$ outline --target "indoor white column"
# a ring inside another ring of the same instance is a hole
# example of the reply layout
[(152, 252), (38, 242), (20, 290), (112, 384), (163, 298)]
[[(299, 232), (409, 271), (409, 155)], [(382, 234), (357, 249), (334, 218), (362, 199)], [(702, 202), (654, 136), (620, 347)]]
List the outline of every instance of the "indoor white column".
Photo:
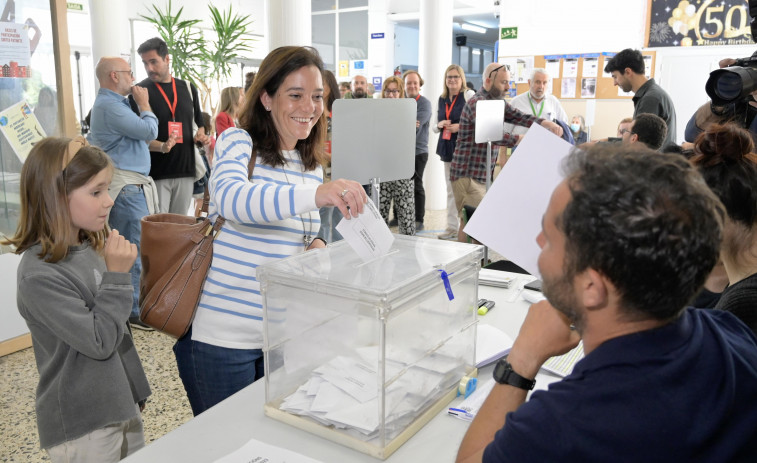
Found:
[[(92, 58), (95, 65), (103, 56), (120, 56), (129, 61), (131, 56), (130, 49), (130, 34), (126, 2), (122, 1), (100, 0), (89, 0), (92, 42)], [(133, 69), (139, 63), (131, 63)]]
[(268, 0), (268, 22), (269, 50), (284, 46), (311, 46), (312, 42), (311, 4), (310, 0)]
[[(432, 111), (436, 110), (438, 99), (443, 89), (444, 71), (452, 62), (452, 32), (453, 4), (452, 0), (421, 0), (420, 5), (419, 34), (419, 71), (425, 82), (420, 93), (432, 102)], [(446, 210), (446, 187), (443, 164), (436, 152), (438, 134), (429, 129), (429, 158), (424, 175), (424, 186), (426, 193), (426, 210)]]

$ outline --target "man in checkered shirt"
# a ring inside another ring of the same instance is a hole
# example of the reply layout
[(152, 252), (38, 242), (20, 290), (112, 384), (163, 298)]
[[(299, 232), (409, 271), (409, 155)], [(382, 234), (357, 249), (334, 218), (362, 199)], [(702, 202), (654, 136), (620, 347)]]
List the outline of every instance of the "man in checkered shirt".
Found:
[[(451, 165), (450, 176), (458, 214), (465, 205), (477, 207), (486, 192), (486, 161), (487, 143), (475, 144), (476, 103), (480, 100), (490, 100), (503, 99), (509, 87), (510, 73), (508, 66), (494, 62), (488, 65), (485, 71), (483, 87), (467, 101), (460, 120), (457, 142)], [(524, 113), (506, 104), (503, 122), (529, 127), (536, 122), (560, 137), (563, 133), (562, 128), (553, 122)], [(514, 147), (521, 141), (521, 136), (505, 132), (501, 141), (492, 144), (496, 146)], [(491, 167), (493, 168), (497, 159), (497, 149), (492, 151)]]

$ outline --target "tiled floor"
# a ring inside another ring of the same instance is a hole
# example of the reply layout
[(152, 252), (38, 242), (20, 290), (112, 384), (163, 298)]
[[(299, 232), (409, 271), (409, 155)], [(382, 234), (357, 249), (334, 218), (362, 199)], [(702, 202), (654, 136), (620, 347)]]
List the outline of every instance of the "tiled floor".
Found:
[[(0, 408), (2, 415), (0, 419), (0, 462), (33, 462), (48, 461), (47, 454), (39, 449), (34, 406), (35, 390), (38, 380), (32, 348), (0, 358)], [(176, 368), (172, 347), (175, 339), (159, 333), (134, 330), (135, 342), (148, 377), (153, 393), (143, 414), (146, 441), (150, 443), (193, 417)], [(426, 211), (425, 230), (418, 232), (419, 236), (434, 239), (444, 231), (445, 211)]]

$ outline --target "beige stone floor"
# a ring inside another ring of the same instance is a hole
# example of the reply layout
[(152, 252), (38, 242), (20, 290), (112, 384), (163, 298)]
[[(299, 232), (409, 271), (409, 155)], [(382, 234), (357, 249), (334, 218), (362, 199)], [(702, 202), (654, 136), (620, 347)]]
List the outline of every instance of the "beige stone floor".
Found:
[[(45, 452), (39, 449), (34, 406), (35, 390), (38, 379), (32, 348), (0, 358), (0, 462), (34, 462), (49, 461)], [(191, 419), (192, 415), (182, 384), (179, 378), (172, 349), (174, 338), (158, 333), (134, 330), (135, 342), (153, 392), (143, 415), (146, 442), (151, 442)], [(419, 236), (434, 239), (444, 231), (445, 211), (427, 211), (425, 219), (425, 230), (418, 232)]]

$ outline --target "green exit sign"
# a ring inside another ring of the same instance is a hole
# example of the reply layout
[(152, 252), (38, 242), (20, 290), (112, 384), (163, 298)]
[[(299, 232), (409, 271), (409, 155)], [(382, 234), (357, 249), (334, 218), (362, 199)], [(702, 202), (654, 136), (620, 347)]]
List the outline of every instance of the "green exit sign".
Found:
[(75, 3), (71, 2), (67, 2), (67, 9), (70, 10), (83, 11), (83, 4)]
[(516, 27), (502, 27), (501, 30), (500, 39), (517, 39), (518, 35), (518, 28)]

